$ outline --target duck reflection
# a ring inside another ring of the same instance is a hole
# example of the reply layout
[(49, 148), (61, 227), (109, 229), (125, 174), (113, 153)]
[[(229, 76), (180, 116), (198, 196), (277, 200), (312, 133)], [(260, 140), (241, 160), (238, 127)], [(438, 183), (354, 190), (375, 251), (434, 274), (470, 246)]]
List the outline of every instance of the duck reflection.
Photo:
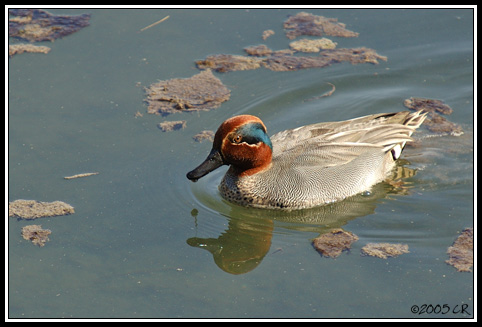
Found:
[[(377, 184), (368, 192), (351, 197), (339, 202), (315, 208), (289, 211), (245, 208), (234, 205), (230, 206), (230, 210), (226, 215), (228, 219), (228, 228), (216, 238), (205, 238), (193, 237), (186, 240), (190, 246), (207, 250), (211, 253), (217, 266), (224, 271), (231, 274), (243, 274), (253, 270), (260, 264), (270, 249), (275, 224), (280, 228), (302, 231), (316, 232), (322, 234), (345, 225), (348, 221), (374, 213), (376, 206), (381, 200), (393, 195), (407, 195), (409, 184), (402, 179), (415, 175), (415, 170), (406, 167), (398, 166), (393, 177), (385, 182)], [(193, 209), (194, 215), (197, 221), (197, 210)]]
[(214, 260), (218, 267), (227, 272), (233, 274), (241, 274), (249, 272), (258, 266), (270, 248), (274, 223), (272, 219), (247, 219), (229, 218), (228, 229), (217, 238), (202, 238), (194, 237), (187, 240), (189, 245), (207, 250), (213, 255)]

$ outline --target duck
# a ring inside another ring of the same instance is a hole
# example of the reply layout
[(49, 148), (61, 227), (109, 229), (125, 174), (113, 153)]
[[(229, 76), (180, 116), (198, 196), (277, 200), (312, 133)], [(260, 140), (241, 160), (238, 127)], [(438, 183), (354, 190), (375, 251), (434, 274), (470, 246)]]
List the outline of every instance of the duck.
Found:
[(402, 112), (373, 114), (344, 121), (315, 123), (279, 132), (269, 137), (265, 125), (260, 118), (252, 115), (240, 115), (229, 118), (220, 125), (215, 134), (212, 148), (206, 159), (199, 166), (186, 174), (187, 178), (194, 182), (223, 165), (229, 166), (218, 188), (223, 198), (230, 202), (247, 207), (290, 210), (310, 208), (329, 204), (370, 190), (371, 187), (389, 177), (407, 142), (412, 141), (411, 135), (423, 122), (427, 114), (421, 111), (411, 112)]

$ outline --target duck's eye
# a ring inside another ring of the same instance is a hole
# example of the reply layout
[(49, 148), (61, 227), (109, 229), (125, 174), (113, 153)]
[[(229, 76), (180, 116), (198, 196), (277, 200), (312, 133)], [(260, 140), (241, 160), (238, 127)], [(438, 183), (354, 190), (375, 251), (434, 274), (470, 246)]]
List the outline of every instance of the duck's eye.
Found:
[(242, 136), (238, 134), (234, 136), (233, 141), (235, 143), (240, 143), (242, 140)]

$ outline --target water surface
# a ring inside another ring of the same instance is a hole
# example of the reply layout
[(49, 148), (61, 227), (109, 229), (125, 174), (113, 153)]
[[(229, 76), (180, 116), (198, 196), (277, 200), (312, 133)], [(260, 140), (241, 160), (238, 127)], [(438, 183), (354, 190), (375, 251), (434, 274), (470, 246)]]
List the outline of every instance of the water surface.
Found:
[[(303, 10), (160, 10), (49, 10), (55, 14), (93, 13), (90, 26), (74, 34), (46, 45), (52, 48), (49, 54), (20, 54), (9, 59), (9, 199), (62, 200), (76, 207), (74, 215), (39, 219), (35, 222), (51, 230), (50, 241), (41, 249), (22, 239), (20, 229), (31, 222), (8, 218), (9, 293), (9, 318), (40, 318), (49, 317), (100, 318), (265, 318), (460, 318), (473, 317), (473, 273), (462, 273), (445, 263), (447, 249), (464, 228), (473, 226), (473, 12), (469, 10), (304, 10), (316, 14), (335, 18), (360, 35), (356, 38), (332, 38), (340, 48), (369, 47), (389, 59), (377, 65), (341, 63), (326, 68), (277, 73), (266, 69), (215, 74), (231, 91), (231, 99), (214, 111), (163, 116), (147, 115), (143, 87), (160, 80), (190, 77), (198, 72), (193, 62), (212, 54), (244, 54), (242, 48), (263, 43), (275, 50), (289, 47), (282, 26), (284, 19)], [(203, 130), (215, 130), (224, 119), (239, 114), (257, 114), (266, 124), (270, 134), (314, 122), (341, 120), (374, 113), (404, 110), (403, 101), (411, 97), (441, 99), (455, 110), (448, 118), (464, 128), (464, 136), (428, 137), (426, 130), (418, 133), (423, 145), (404, 151), (405, 166), (416, 171), (404, 192), (394, 191), (389, 184), (379, 184), (372, 192), (334, 206), (289, 213), (241, 208), (223, 201), (216, 188), (226, 168), (222, 168), (193, 184), (184, 175), (205, 159), (212, 144), (195, 142), (191, 137)], [(311, 239), (337, 226), (359, 236), (350, 251), (335, 259), (323, 258), (311, 246)], [(360, 256), (360, 248), (371, 242), (408, 243), (410, 253), (386, 260)], [(445, 314), (411, 313), (412, 305), (448, 305), (451, 310)], [(155, 126), (163, 120), (187, 120), (185, 130), (163, 133)], [(100, 172), (95, 176), (69, 181), (62, 177), (85, 172)], [(337, 87), (330, 97), (307, 101), (330, 90), (329, 82)], [(138, 30), (168, 15), (169, 19), (143, 32)], [(260, 35), (269, 28), (276, 34), (264, 41)]]

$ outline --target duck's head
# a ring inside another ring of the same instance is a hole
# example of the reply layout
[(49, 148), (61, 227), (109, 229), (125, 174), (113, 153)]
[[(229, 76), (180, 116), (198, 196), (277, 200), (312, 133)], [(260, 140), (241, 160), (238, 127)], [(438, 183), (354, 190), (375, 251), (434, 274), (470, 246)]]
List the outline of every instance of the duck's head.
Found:
[(235, 172), (239, 176), (249, 176), (265, 169), (270, 165), (272, 157), (272, 145), (265, 126), (261, 120), (257, 117), (249, 115), (240, 115), (228, 119), (221, 124), (215, 135), (212, 149), (205, 161), (196, 168), (188, 173), (187, 178), (195, 182), (200, 178), (212, 171), (223, 165), (231, 165)]

